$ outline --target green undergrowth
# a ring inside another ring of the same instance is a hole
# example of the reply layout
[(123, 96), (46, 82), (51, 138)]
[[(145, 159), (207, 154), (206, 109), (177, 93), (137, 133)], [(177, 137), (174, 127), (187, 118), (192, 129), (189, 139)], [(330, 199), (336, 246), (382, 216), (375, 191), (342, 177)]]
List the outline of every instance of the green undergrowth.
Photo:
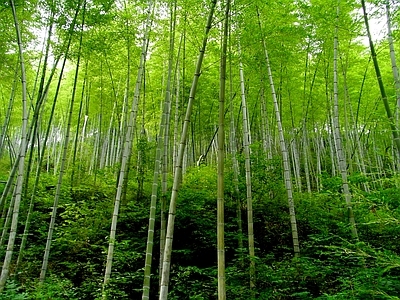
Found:
[[(254, 227), (256, 247), (256, 280), (255, 297), (261, 299), (399, 299), (400, 291), (400, 201), (399, 178), (394, 176), (372, 184), (370, 192), (364, 192), (362, 185), (367, 179), (357, 174), (350, 178), (354, 211), (360, 240), (352, 240), (343, 197), (340, 192), (340, 178), (321, 177), (321, 190), (294, 194), (301, 250), (300, 258), (293, 258), (291, 235), (286, 196), (278, 160), (272, 169), (255, 163), (253, 177)], [(104, 293), (108, 299), (139, 299), (141, 295), (150, 199), (151, 182), (145, 179), (142, 198), (136, 192), (137, 181), (134, 175), (129, 179), (127, 197), (121, 202), (111, 280), (103, 292), (102, 285), (115, 192), (115, 169), (80, 178), (85, 181), (70, 188), (68, 176), (63, 187), (52, 245), (47, 279), (40, 285), (38, 279), (47, 233), (57, 176), (44, 174), (38, 189), (28, 242), (21, 265), (8, 284), (0, 299), (100, 299)], [(173, 247), (169, 299), (217, 299), (216, 248), (216, 171), (214, 167), (204, 166), (187, 170), (179, 193)], [(249, 259), (246, 247), (247, 215), (245, 198), (235, 199), (233, 174), (227, 173), (225, 185), (225, 231), (227, 299), (249, 299)], [(152, 273), (151, 294), (156, 296), (158, 287), (159, 239), (159, 222), (157, 217)], [(22, 205), (19, 232), (23, 231), (23, 221), (26, 214), (27, 204), (25, 199)], [(237, 202), (243, 222), (243, 233), (238, 233)], [(245, 195), (244, 177), (238, 181), (240, 194)], [(239, 237), (243, 240), (243, 248), (239, 248)], [(4, 256), (4, 246), (0, 252)]]

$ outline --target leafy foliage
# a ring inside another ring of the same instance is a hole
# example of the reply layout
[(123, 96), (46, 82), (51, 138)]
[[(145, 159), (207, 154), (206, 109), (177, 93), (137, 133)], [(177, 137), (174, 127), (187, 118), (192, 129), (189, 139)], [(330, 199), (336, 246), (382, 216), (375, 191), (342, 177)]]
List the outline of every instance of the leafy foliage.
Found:
[[(234, 6), (230, 36), (229, 73), (233, 120), (240, 120), (242, 110), (240, 106), (237, 67), (239, 59), (243, 60), (252, 136), (251, 156), (254, 227), (256, 250), (256, 294), (259, 299), (397, 299), (400, 294), (400, 179), (388, 128), (365, 46), (359, 41), (364, 32), (357, 11), (359, 4), (355, 1), (341, 1), (339, 21), (340, 56), (339, 95), (341, 100), (340, 117), (345, 130), (344, 141), (352, 200), (360, 241), (352, 240), (342, 192), (342, 178), (338, 176), (330, 125), (332, 89), (332, 44), (336, 14), (336, 1), (314, 0), (247, 1), (237, 0)], [(155, 141), (159, 131), (157, 126), (164, 96), (168, 56), (174, 57), (173, 83), (170, 130), (180, 131), (196, 55), (201, 42), (202, 22), (206, 17), (209, 1), (178, 1), (175, 53), (169, 53), (169, 22), (167, 15), (173, 5), (171, 1), (159, 1), (154, 12), (152, 33), (139, 102), (143, 127), (140, 134), (136, 123), (125, 196), (121, 202), (111, 280), (102, 291), (102, 280), (121, 152), (133, 95), (135, 70), (147, 7), (145, 1), (76, 0), (54, 1), (15, 1), (21, 24), (31, 110), (36, 104), (40, 75), (46, 81), (52, 67), (42, 65), (44, 58), (37, 41), (52, 22), (51, 56), (69, 59), (63, 75), (57, 66), (55, 70), (61, 89), (57, 96), (55, 79), (50, 83), (40, 115), (37, 137), (30, 141), (33, 161), (29, 168), (34, 171), (40, 150), (47, 146), (36, 196), (28, 240), (22, 261), (0, 298), (5, 299), (99, 299), (104, 294), (110, 299), (138, 299), (141, 293)], [(218, 64), (220, 57), (220, 22), (223, 10), (217, 9), (193, 110), (184, 176), (179, 192), (171, 270), (170, 299), (216, 299), (216, 173), (213, 135), (216, 131)], [(231, 164), (231, 156), (227, 155), (225, 183), (225, 240), (228, 299), (249, 299), (249, 257), (247, 253), (244, 157), (240, 146), (241, 126), (236, 121), (234, 129), (238, 146), (239, 178), (237, 195)], [(4, 140), (0, 150), (0, 193), (18, 154), (20, 122), (19, 62), (10, 6), (4, 1), (0, 5), (0, 59), (3, 63), (0, 73), (1, 121), (7, 114), (8, 98), (12, 104), (10, 124), (0, 124)], [(298, 188), (294, 195), (302, 256), (293, 260), (291, 234), (281, 158), (274, 121), (276, 117), (271, 109), (261, 36), (265, 38), (277, 87), (276, 91), (285, 134), (305, 152), (296, 154), (293, 147), (288, 147), (293, 170), (302, 182), (309, 176), (311, 191), (307, 193)], [(76, 95), (80, 95), (80, 112), (75, 106), (72, 126), (76, 134), (73, 144), (77, 153), (73, 167), (69, 156), (56, 221), (47, 280), (41, 285), (36, 279), (41, 264), (59, 169), (66, 111), (71, 95), (81, 33), (82, 45)], [(397, 101), (385, 40), (378, 44), (382, 73), (392, 105)], [(159, 222), (157, 217), (150, 293), (156, 296), (159, 277)], [(17, 232), (22, 234), (32, 189), (30, 184), (24, 192)], [(56, 103), (50, 138), (44, 146), (43, 137), (50, 115), (52, 98)], [(399, 6), (393, 2), (395, 47), (399, 45)], [(207, 164), (194, 167), (197, 157), (207, 149)], [(259, 100), (266, 102), (265, 120), (260, 119)], [(259, 30), (255, 15), (257, 5), (263, 22), (263, 29)], [(379, 15), (382, 1), (369, 1)], [(308, 174), (303, 166), (296, 170), (296, 158), (302, 165), (308, 157)], [(240, 58), (235, 47), (239, 41), (243, 52)], [(243, 233), (238, 232), (239, 220), (243, 220)], [(78, 32), (85, 13), (83, 32)], [(4, 256), (6, 248), (2, 245), (0, 255)], [(266, 131), (269, 141), (261, 140)], [(357, 149), (357, 138), (364, 153)], [(8, 208), (2, 203), (3, 216)], [(177, 110), (176, 121), (171, 115)], [(245, 244), (239, 249), (240, 238)], [(71, 24), (77, 12), (76, 24)]]

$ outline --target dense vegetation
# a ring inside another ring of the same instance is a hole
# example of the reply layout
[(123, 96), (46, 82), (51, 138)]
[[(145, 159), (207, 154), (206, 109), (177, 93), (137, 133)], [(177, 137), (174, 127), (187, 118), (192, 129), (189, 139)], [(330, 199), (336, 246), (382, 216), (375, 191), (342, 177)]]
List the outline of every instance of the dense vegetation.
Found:
[[(396, 1), (333, 0), (215, 1), (171, 0), (167, 1), (105, 0), (11, 0), (0, 3), (0, 155), (0, 256), (3, 260), (0, 278), (0, 299), (161, 299), (364, 299), (400, 299), (400, 139), (399, 135), (400, 79), (396, 62), (396, 51), (400, 45), (400, 4)], [(386, 23), (386, 33), (376, 35), (378, 23)]]
[[(277, 157), (270, 172), (264, 160), (254, 164), (254, 207), (257, 278), (257, 294), (260, 299), (396, 299), (400, 292), (399, 272), (400, 268), (399, 237), (400, 232), (399, 177), (383, 178), (376, 182), (377, 188), (368, 194), (358, 187), (367, 178), (358, 174), (351, 175), (352, 191), (356, 198), (354, 208), (361, 242), (352, 241), (342, 199), (340, 193), (340, 178), (326, 175), (322, 179), (323, 190), (310, 194), (295, 194), (302, 251), (301, 258), (293, 258), (285, 192)], [(112, 169), (98, 174), (98, 184), (63, 191), (49, 267), (49, 275), (43, 285), (39, 286), (37, 280), (44, 248), (51, 204), (54, 191), (46, 190), (56, 182), (52, 176), (44, 176), (38, 193), (39, 197), (32, 220), (31, 231), (24, 261), (19, 270), (8, 283), (2, 299), (94, 299), (101, 296), (102, 275), (104, 271), (104, 254), (106, 250), (114, 187)], [(170, 299), (215, 299), (216, 271), (215, 193), (212, 188), (216, 181), (215, 170), (211, 166), (191, 169), (186, 176), (180, 193), (174, 244)], [(131, 180), (126, 203), (121, 208), (113, 273), (108, 290), (110, 299), (138, 299), (141, 295), (150, 188), (148, 184), (143, 198), (137, 199), (135, 180)], [(232, 187), (227, 179), (226, 227), (226, 251), (227, 295), (228, 299), (248, 299), (248, 257), (246, 249), (238, 249), (235, 205), (231, 195)], [(154, 258), (152, 293), (157, 294), (158, 283), (157, 266), (158, 257)], [(155, 253), (159, 244), (156, 238)], [(245, 218), (245, 206), (241, 210)], [(245, 184), (241, 181), (242, 190)]]

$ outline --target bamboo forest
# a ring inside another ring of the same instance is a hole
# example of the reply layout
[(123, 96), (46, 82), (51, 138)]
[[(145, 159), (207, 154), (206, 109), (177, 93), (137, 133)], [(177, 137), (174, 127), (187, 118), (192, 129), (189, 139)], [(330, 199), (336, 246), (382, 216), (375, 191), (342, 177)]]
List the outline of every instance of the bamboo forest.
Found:
[(5, 0), (0, 3), (0, 299), (159, 299), (192, 300), (315, 299), (400, 299), (400, 80), (398, 62), (400, 58), (400, 2), (395, 0)]

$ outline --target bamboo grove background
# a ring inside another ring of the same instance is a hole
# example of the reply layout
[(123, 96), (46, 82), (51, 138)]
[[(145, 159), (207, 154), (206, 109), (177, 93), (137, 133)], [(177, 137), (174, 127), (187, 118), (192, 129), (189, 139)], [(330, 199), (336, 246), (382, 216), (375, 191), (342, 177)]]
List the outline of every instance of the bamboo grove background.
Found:
[[(400, 283), (397, 278), (400, 263), (398, 238), (400, 145), (399, 129), (400, 81), (396, 60), (399, 43), (399, 4), (395, 1), (324, 1), (320, 0), (278, 1), (159, 1), (107, 0), (23, 1), (11, 0), (0, 3), (0, 59), (1, 129), (0, 134), (1, 224), (0, 253), (4, 259), (0, 279), (0, 295), (37, 299), (137, 299), (215, 299), (356, 299), (373, 296), (377, 299), (395, 299), (400, 292)], [(352, 270), (355, 275), (338, 275), (341, 268)]]

